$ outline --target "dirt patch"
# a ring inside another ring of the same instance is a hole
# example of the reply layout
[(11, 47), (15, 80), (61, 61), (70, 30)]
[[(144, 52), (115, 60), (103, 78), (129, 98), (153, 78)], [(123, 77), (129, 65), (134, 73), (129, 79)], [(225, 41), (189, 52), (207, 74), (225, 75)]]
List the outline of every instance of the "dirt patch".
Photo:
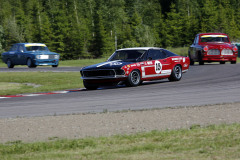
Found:
[(228, 124), (235, 123), (240, 123), (240, 103), (233, 103), (231, 104), (225, 104), (204, 106), (192, 107), (171, 108), (151, 110), (137, 111), (133, 111), (114, 113), (83, 114), (77, 115), (48, 116), (42, 117), (20, 118), (0, 119), (0, 143), (20, 140), (24, 142), (45, 141), (58, 138), (67, 138), (71, 139), (78, 138), (83, 138), (88, 136), (92, 136), (96, 137), (101, 136), (109, 136), (119, 134), (131, 134), (139, 132), (146, 132), (154, 130), (162, 130), (171, 129), (188, 128), (193, 125), (199, 125), (204, 126), (212, 124), (220, 124), (224, 123)]

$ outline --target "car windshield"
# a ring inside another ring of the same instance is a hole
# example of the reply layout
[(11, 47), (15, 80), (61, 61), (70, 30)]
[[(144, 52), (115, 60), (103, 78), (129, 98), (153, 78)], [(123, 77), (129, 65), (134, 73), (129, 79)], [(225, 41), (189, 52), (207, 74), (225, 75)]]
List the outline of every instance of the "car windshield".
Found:
[(119, 50), (121, 51), (117, 51), (107, 60), (110, 61), (118, 60), (127, 61), (137, 61), (137, 59), (138, 59), (147, 51), (145, 50)]
[(25, 46), (27, 51), (48, 51), (48, 48), (45, 46)]
[(229, 40), (227, 36), (223, 35), (204, 35), (202, 36), (201, 37), (201, 42), (229, 42)]

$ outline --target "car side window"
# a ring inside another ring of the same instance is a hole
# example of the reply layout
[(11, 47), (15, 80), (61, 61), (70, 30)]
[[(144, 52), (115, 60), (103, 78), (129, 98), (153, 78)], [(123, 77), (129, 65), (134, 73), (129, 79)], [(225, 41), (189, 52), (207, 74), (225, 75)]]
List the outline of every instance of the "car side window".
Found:
[(24, 48), (23, 45), (19, 45), (18, 50), (20, 52), (24, 52)]
[(156, 50), (152, 49), (154, 50), (149, 50), (148, 54), (148, 58), (146, 59), (151, 60), (163, 59), (167, 58), (167, 57), (166, 53), (163, 52), (159, 50)]
[(17, 46), (16, 44), (12, 46), (10, 50), (11, 51), (17, 51), (18, 44)]
[(198, 42), (199, 36), (196, 36), (194, 40), (194, 44), (198, 44)]

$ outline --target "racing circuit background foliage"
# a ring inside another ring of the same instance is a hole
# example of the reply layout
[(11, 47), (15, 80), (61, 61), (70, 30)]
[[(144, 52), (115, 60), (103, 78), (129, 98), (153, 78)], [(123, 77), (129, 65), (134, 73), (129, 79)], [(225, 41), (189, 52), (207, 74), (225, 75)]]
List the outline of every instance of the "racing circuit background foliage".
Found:
[(11, 44), (19, 42), (33, 42), (44, 43), (53, 51), (61, 54), (62, 59), (73, 59), (84, 58), (101, 57), (111, 53), (117, 48), (135, 47), (142, 46), (171, 47), (187, 46), (191, 44), (196, 33), (205, 32), (223, 32), (228, 34), (232, 40), (238, 40), (240, 37), (240, 11), (239, 13), (240, 4), (240, 0), (0, 0), (0, 52), (8, 50)]

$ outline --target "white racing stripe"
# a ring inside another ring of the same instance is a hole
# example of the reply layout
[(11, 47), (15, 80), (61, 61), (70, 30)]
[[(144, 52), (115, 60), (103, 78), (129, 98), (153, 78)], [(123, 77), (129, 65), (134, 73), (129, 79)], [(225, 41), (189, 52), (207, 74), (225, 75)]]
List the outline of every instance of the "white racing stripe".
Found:
[(160, 74), (157, 74), (145, 75), (145, 72), (142, 73), (142, 78), (146, 78), (157, 77), (170, 75), (172, 71), (171, 69), (167, 70), (162, 70)]

